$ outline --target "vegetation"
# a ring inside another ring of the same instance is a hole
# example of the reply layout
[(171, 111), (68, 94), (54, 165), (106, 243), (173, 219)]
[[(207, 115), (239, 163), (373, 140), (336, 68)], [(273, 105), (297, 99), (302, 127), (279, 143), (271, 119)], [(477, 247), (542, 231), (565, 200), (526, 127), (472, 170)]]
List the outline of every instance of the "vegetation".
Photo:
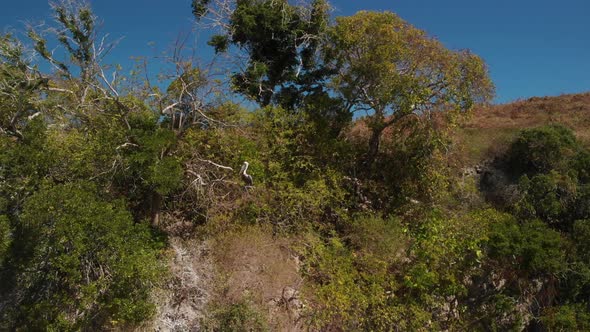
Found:
[[(498, 112), (484, 107), (494, 93), (484, 61), (470, 52), (451, 50), (393, 13), (362, 12), (332, 20), (327, 2), (320, 0), (297, 4), (284, 0), (194, 0), (191, 9), (199, 25), (218, 29), (209, 44), (219, 56), (244, 61), (210, 69), (178, 48), (163, 66), (174, 72), (153, 86), (140, 63), (129, 76), (101, 61), (111, 48), (96, 32), (96, 18), (87, 2), (65, 1), (52, 4), (55, 22), (48, 31), (29, 30), (25, 41), (8, 34), (0, 37), (0, 330), (128, 330), (147, 325), (163, 309), (157, 295), (170, 291), (174, 309), (199, 294), (183, 284), (188, 278), (171, 275), (185, 268), (166, 270), (172, 264), (192, 264), (177, 243), (209, 243), (216, 277), (209, 304), (195, 320), (200, 329), (215, 331), (259, 331), (288, 329), (343, 331), (405, 331), (588, 330), (590, 322), (590, 153), (584, 132), (567, 121), (531, 121), (523, 131), (515, 127), (474, 131), (473, 121)], [(255, 186), (244, 186), (237, 171), (246, 160)], [(477, 172), (462, 172), (461, 168), (479, 163)], [(236, 93), (251, 101), (247, 104), (237, 104)], [(217, 80), (219, 72), (227, 73), (227, 81)]]

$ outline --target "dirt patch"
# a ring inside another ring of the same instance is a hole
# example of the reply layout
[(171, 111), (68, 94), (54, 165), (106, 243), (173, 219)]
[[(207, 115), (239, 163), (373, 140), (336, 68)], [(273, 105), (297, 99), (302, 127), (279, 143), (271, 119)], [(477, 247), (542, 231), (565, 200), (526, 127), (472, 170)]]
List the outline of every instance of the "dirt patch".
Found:
[(293, 242), (290, 238), (274, 237), (270, 231), (255, 226), (229, 233), (217, 239), (214, 250), (215, 261), (223, 278), (223, 283), (216, 302), (220, 305), (229, 305), (247, 300), (267, 317), (270, 330), (275, 331), (303, 331), (300, 314), (304, 306), (299, 298), (299, 294), (303, 281), (298, 271), (298, 260), (290, 248)]

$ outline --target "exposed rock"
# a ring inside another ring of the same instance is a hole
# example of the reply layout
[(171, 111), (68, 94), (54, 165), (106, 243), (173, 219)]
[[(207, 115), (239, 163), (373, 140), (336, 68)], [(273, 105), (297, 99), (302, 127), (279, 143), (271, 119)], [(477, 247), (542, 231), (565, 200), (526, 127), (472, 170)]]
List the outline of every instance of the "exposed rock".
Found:
[(184, 241), (178, 238), (171, 238), (170, 246), (173, 251), (173, 256), (169, 263), (171, 276), (166, 286), (155, 295), (155, 301), (158, 305), (156, 316), (152, 324), (153, 330), (158, 331), (200, 331), (199, 323), (205, 317), (207, 305), (211, 296), (213, 284), (214, 272), (212, 260), (209, 254), (210, 250), (208, 242)]

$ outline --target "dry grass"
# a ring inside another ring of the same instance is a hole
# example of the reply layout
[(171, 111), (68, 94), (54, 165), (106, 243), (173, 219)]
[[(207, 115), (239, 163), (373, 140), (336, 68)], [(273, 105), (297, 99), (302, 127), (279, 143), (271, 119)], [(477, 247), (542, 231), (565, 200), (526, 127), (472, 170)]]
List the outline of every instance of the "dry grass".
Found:
[(303, 328), (297, 321), (297, 309), (285, 302), (285, 293), (294, 291), (298, 294), (303, 281), (298, 271), (298, 263), (290, 248), (294, 240), (288, 238), (274, 237), (269, 230), (256, 226), (251, 226), (243, 229), (229, 232), (217, 237), (213, 248), (215, 262), (221, 274), (220, 290), (216, 300), (217, 304), (222, 306), (247, 300), (255, 306), (257, 310), (266, 315), (272, 331), (299, 331)]
[(521, 129), (536, 127), (552, 123), (560, 123), (572, 129), (580, 141), (586, 145), (590, 145), (590, 92), (581, 94), (572, 94), (553, 97), (535, 97), (510, 103), (479, 108), (474, 111), (471, 117), (456, 134), (456, 144), (461, 147), (458, 158), (462, 159), (465, 164), (475, 164), (502, 151)]

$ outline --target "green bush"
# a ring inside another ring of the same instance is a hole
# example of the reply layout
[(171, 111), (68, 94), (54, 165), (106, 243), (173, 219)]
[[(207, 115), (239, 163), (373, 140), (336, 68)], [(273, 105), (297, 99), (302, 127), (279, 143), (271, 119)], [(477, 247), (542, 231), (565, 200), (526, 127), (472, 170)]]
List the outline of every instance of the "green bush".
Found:
[(385, 262), (393, 262), (402, 252), (407, 246), (408, 240), (399, 221), (393, 218), (385, 219), (373, 215), (367, 214), (365, 215), (360, 215), (353, 219), (345, 236), (350, 242), (353, 248), (363, 254), (374, 256)]
[(157, 260), (160, 245), (154, 239), (148, 228), (143, 224), (135, 224), (123, 201), (107, 202), (98, 197), (93, 186), (87, 183), (73, 183), (60, 185), (46, 185), (26, 201), (16, 232), (13, 250), (15, 254), (11, 267), (11, 274), (5, 275), (3, 282), (15, 284), (10, 297), (16, 299), (10, 310), (9, 317), (3, 323), (3, 328), (11, 329), (21, 327), (36, 329), (76, 330), (137, 323), (150, 316), (155, 310), (149, 299), (150, 289), (164, 270)]
[(432, 316), (425, 307), (396, 293), (401, 286), (396, 270), (401, 269), (402, 261), (405, 257), (405, 250), (408, 245), (408, 240), (398, 220), (394, 219), (382, 219), (376, 216), (366, 214), (356, 216), (347, 227), (344, 237), (345, 242), (336, 236), (324, 242), (320, 237), (308, 237), (305, 254), (304, 274), (310, 282), (309, 299), (313, 309), (309, 313), (311, 326), (320, 330), (344, 330), (348, 331), (367, 330), (383, 331), (389, 329), (393, 326), (409, 330), (419, 330), (431, 325)]
[(530, 221), (520, 224), (514, 220), (505, 220), (505, 221), (493, 224), (487, 245), (490, 257), (493, 259), (503, 263), (524, 275), (532, 276), (549, 275), (558, 275), (564, 272), (567, 267), (567, 263), (565, 253), (565, 243), (564, 239), (559, 232), (551, 229), (544, 223), (538, 220)]
[(582, 184), (590, 184), (590, 151), (584, 150), (578, 153), (572, 161), (572, 167), (576, 172), (577, 177), (578, 181)]
[(546, 173), (561, 166), (567, 160), (577, 152), (579, 145), (572, 131), (568, 128), (558, 124), (554, 124), (538, 128), (523, 130), (509, 149), (508, 155), (508, 159), (513, 169), (512, 171), (518, 174), (524, 173), (529, 174)]
[(203, 328), (204, 331), (226, 332), (241, 332), (268, 331), (270, 330), (263, 316), (257, 311), (247, 302), (243, 301), (238, 303), (230, 304), (221, 308), (215, 309), (211, 319), (205, 321)]
[(167, 195), (179, 188), (183, 175), (183, 169), (181, 164), (175, 157), (165, 157), (162, 159), (157, 161), (149, 167), (149, 171), (147, 180), (150, 185), (154, 187), (157, 192), (162, 195)]
[(590, 266), (590, 219), (586, 220), (578, 220), (574, 222), (573, 227), (571, 234), (573, 242), (575, 245), (577, 256), (579, 259)]
[(544, 310), (541, 320), (545, 328), (549, 331), (590, 331), (590, 315), (586, 304), (572, 304), (570, 305), (566, 305), (555, 307), (551, 307)]
[(4, 261), (7, 256), (9, 249), (11, 245), (13, 236), (12, 232), (12, 228), (9, 221), (8, 217), (4, 215), (0, 215), (0, 269), (2, 269)]
[(527, 219), (539, 218), (546, 222), (556, 224), (566, 221), (569, 212), (575, 200), (576, 190), (576, 183), (571, 180), (568, 176), (561, 175), (554, 171), (552, 171), (547, 174), (539, 174), (535, 175), (530, 178), (525, 174), (519, 181), (518, 188), (521, 196), (515, 207), (518, 215)]
[(584, 185), (580, 185), (577, 187), (576, 198), (574, 203), (570, 209), (570, 215), (572, 220), (586, 219), (590, 219), (590, 184), (586, 184)]

